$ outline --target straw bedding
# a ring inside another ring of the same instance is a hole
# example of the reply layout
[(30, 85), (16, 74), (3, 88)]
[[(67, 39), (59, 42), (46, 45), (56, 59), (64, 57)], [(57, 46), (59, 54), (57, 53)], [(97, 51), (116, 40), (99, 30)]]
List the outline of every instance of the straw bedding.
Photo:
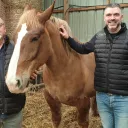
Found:
[[(23, 128), (52, 128), (51, 114), (50, 109), (47, 103), (44, 98), (43, 91), (43, 89), (38, 90), (40, 91), (35, 92), (31, 92), (27, 93), (27, 100), (26, 105), (24, 111), (24, 117), (23, 124)], [(62, 120), (60, 128), (79, 128), (78, 124), (77, 123), (77, 112), (75, 108), (75, 107), (68, 106), (66, 105), (62, 105)], [(99, 117), (91, 117), (90, 119), (90, 123), (89, 128), (101, 128), (101, 125)]]

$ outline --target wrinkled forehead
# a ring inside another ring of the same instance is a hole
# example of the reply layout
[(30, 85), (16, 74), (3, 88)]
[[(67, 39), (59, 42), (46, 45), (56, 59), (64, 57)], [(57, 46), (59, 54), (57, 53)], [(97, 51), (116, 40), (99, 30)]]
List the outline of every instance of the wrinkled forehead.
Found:
[(5, 30), (6, 29), (5, 26), (6, 25), (0, 24), (0, 29)]
[(118, 7), (109, 7), (105, 9), (104, 14), (104, 15), (108, 14), (112, 14), (117, 13), (121, 14), (121, 9)]
[(5, 25), (0, 23), (0, 27), (5, 27)]

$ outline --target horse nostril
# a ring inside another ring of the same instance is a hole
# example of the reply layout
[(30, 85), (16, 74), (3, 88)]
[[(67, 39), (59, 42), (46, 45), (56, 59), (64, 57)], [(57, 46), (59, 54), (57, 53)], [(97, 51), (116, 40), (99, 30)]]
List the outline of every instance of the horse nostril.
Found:
[(20, 85), (20, 81), (21, 80), (17, 79), (17, 84), (18, 88)]
[(17, 77), (16, 82), (17, 80), (17, 85), (16, 85), (19, 89), (23, 89), (29, 86), (29, 81), (28, 77), (25, 76), (27, 75), (22, 75), (21, 77)]
[(18, 88), (22, 88), (22, 84), (20, 79), (15, 80), (17, 81), (17, 86)]

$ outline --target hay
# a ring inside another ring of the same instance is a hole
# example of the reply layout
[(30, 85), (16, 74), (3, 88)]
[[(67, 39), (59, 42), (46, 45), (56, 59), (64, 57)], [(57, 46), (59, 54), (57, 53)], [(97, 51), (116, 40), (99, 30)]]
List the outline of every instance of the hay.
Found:
[(27, 93), (27, 98), (26, 105), (24, 111), (23, 124), (23, 128), (50, 128), (52, 127), (51, 118), (50, 108), (48, 106), (45, 100), (44, 101), (43, 89), (42, 89), (38, 92), (31, 92)]
[[(43, 89), (41, 89), (37, 92), (31, 92), (27, 93), (27, 100), (26, 105), (24, 110), (23, 127), (24, 128), (54, 128), (52, 127), (51, 114), (50, 109), (46, 102), (44, 98), (43, 91)], [(61, 128), (79, 128), (77, 121), (77, 112), (75, 107), (68, 106), (66, 105), (62, 105), (62, 121), (60, 127)], [(91, 117), (90, 119), (90, 123), (89, 128), (101, 128), (101, 125), (99, 117)]]
[(6, 6), (10, 6), (16, 8), (25, 8), (23, 7), (27, 4), (30, 4), (34, 7), (38, 9), (41, 9), (42, 7), (42, 1), (44, 0), (4, 0), (4, 4), (5, 2)]
[(7, 34), (11, 37), (12, 37), (14, 29), (15, 29), (18, 22), (19, 18), (23, 12), (24, 7), (28, 4), (29, 4), (33, 5), (31, 6), (39, 10), (43, 9), (42, 8), (42, 0), (4, 0), (5, 8), (6, 11), (5, 16), (6, 18), (5, 19), (7, 31)]

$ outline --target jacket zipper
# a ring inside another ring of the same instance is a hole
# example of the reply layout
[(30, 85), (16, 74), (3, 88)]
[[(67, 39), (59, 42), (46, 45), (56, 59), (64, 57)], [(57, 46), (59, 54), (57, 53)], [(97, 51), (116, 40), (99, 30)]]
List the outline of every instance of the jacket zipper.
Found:
[(107, 64), (107, 80), (106, 78), (107, 82), (106, 81), (107, 84), (107, 91), (109, 91), (109, 67), (111, 55), (112, 50), (113, 40), (111, 39), (109, 39), (110, 43), (110, 47), (109, 52)]
[[(5, 114), (5, 63), (6, 59), (5, 61), (6, 55), (6, 50), (4, 53), (3, 64), (4, 62), (4, 74), (3, 72), (4, 76), (4, 80), (3, 91), (3, 109), (2, 114)], [(6, 49), (4, 44), (4, 51)]]

